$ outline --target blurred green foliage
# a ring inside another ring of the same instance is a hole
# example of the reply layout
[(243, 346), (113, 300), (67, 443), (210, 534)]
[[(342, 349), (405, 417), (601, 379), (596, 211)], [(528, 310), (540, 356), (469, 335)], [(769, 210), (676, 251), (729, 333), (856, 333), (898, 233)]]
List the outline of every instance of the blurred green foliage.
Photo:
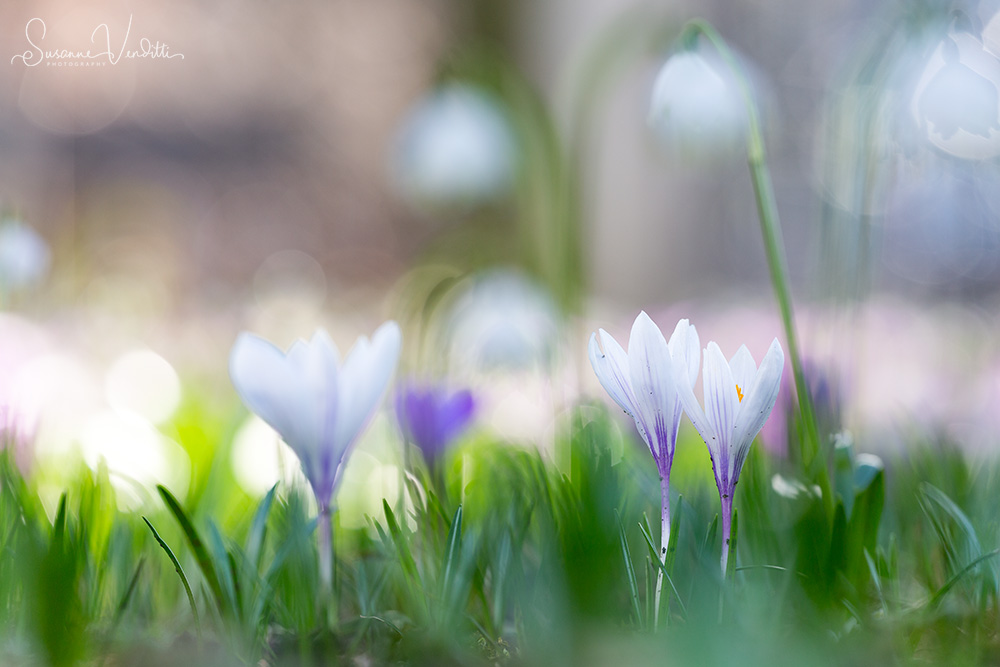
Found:
[(107, 471), (83, 469), (50, 511), (5, 453), (0, 461), (0, 662), (21, 665), (122, 664), (307, 665), (369, 660), (376, 664), (654, 664), (710, 664), (737, 661), (741, 664), (992, 664), (998, 655), (997, 471), (942, 443), (919, 443), (882, 465), (856, 453), (846, 437), (828, 449), (835, 511), (829, 516), (819, 490), (800, 463), (754, 448), (737, 491), (738, 526), (733, 570), (725, 582), (718, 571), (717, 492), (694, 432), (683, 431), (675, 464), (675, 511), (660, 628), (652, 628), (657, 537), (647, 517), (658, 512), (658, 480), (650, 457), (635, 442), (623, 442), (611, 415), (587, 405), (573, 413), (557, 438), (557, 459), (570, 462), (563, 472), (541, 453), (478, 436), (448, 457), (434, 473), (417, 464), (406, 482), (412, 505), (386, 503), (366, 528), (347, 530), (335, 523), (336, 575), (332, 597), (320, 595), (313, 517), (300, 489), (274, 488), (262, 499), (250, 499), (234, 485), (218, 458), (228, 454), (226, 420), (216, 415), (195, 444), (215, 453), (183, 503), (162, 487), (139, 514), (119, 510)]

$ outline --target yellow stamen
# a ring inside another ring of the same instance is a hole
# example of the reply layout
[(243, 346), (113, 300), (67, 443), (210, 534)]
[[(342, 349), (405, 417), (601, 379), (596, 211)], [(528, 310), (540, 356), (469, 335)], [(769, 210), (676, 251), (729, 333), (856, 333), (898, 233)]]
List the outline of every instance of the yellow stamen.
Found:
[(736, 385), (736, 388), (738, 396), (739, 402), (742, 402), (744, 396), (741, 389), (739, 385)]

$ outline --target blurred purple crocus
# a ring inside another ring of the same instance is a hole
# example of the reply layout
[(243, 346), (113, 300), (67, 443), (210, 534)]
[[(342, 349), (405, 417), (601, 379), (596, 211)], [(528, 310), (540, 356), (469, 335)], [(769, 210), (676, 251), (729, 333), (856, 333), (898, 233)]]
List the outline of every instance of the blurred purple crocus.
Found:
[[(833, 365), (821, 363), (807, 357), (803, 359), (803, 370), (816, 418), (822, 432), (826, 433), (835, 431), (840, 423), (843, 399), (839, 377)], [(771, 455), (787, 456), (793, 444), (790, 434), (795, 433), (799, 410), (794, 381), (790, 365), (786, 365), (783, 370), (779, 394), (770, 418), (760, 432), (761, 440)]]
[(409, 383), (400, 388), (395, 397), (396, 414), (402, 431), (407, 441), (416, 444), (421, 450), (430, 467), (452, 442), (470, 425), (475, 413), (475, 402), (470, 390), (460, 390), (452, 392), (440, 386)]

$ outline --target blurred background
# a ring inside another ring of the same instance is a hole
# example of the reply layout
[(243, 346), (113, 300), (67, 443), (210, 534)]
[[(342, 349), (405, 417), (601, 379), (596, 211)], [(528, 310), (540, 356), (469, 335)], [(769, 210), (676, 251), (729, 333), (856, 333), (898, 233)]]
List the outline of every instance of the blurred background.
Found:
[[(406, 349), (401, 374), (455, 378), (484, 394), (482, 423), (514, 441), (547, 442), (557, 414), (583, 394), (601, 396), (584, 358), (588, 332), (603, 326), (623, 342), (637, 310), (646, 308), (665, 331), (686, 316), (730, 355), (744, 341), (758, 359), (779, 332), (743, 146), (747, 123), (737, 82), (708, 45), (677, 43), (683, 22), (699, 14), (712, 21), (736, 51), (760, 109), (807, 358), (837, 414), (829, 430), (849, 427), (865, 448), (891, 447), (915, 429), (988, 451), (996, 442), (1000, 355), (996, 339), (1000, 277), (1000, 3), (927, 0), (733, 3), (629, 0), (435, 1), (258, 0), (77, 2), (44, 0), (0, 5), (0, 265), (5, 310), (0, 325), (1, 396), (41, 475), (60, 481), (44, 464), (77, 450), (86, 460), (115, 459), (130, 479), (155, 478), (183, 491), (191, 469), (206, 465), (185, 427), (213, 414), (217, 428), (197, 442), (251, 442), (233, 460), (247, 459), (255, 441), (226, 376), (227, 352), (239, 330), (250, 329), (284, 346), (324, 325), (343, 351), (387, 317), (402, 321)], [(374, 430), (372, 475), (379, 475), (392, 428), (385, 419)], [(243, 487), (258, 494), (273, 478), (243, 471)], [(136, 441), (157, 454), (153, 463), (136, 455)]]

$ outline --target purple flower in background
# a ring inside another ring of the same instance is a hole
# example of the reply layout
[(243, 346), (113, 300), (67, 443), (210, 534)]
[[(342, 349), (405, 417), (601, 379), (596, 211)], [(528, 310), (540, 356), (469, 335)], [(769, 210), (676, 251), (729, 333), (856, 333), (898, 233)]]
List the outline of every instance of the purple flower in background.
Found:
[[(840, 423), (843, 399), (838, 373), (830, 364), (824, 364), (805, 358), (803, 362), (803, 371), (812, 401), (814, 412), (821, 430), (825, 432), (835, 431)], [(761, 439), (769, 453), (780, 456), (786, 456), (793, 445), (790, 434), (794, 433), (799, 411), (794, 382), (790, 365), (786, 365), (783, 371), (780, 389), (771, 417), (765, 424), (760, 433)]]
[(411, 383), (400, 388), (397, 393), (395, 403), (397, 418), (406, 440), (415, 444), (420, 448), (428, 464), (432, 465), (444, 451), (471, 423), (475, 410), (475, 402), (469, 390), (450, 392), (443, 387)]

